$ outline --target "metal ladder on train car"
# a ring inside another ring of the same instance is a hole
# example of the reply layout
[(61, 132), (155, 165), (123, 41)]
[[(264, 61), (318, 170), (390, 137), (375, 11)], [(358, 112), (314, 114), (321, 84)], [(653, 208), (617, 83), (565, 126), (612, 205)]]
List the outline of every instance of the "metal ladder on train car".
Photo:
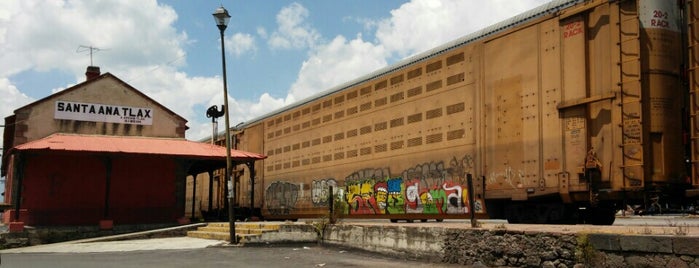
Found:
[(618, 62), (620, 75), (618, 84), (620, 95), (621, 122), (619, 126), (621, 130), (621, 144), (622, 162), (621, 166), (623, 177), (623, 189), (639, 188), (644, 186), (644, 175), (643, 168), (644, 164), (643, 149), (644, 140), (643, 133), (643, 120), (641, 76), (640, 41), (640, 21), (636, 1), (617, 1), (619, 37), (617, 44), (620, 52), (620, 57)]
[(688, 65), (689, 101), (690, 130), (691, 140), (691, 178), (693, 186), (699, 186), (699, 159), (696, 157), (699, 152), (699, 76), (699, 17), (699, 3), (695, 0), (691, 0), (687, 2), (687, 25)]

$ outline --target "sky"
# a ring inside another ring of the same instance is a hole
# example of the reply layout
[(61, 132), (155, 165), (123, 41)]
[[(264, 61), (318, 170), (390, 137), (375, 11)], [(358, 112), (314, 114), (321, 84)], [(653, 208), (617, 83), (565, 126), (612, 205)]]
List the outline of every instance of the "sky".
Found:
[[(188, 120), (187, 140), (199, 140), (211, 136), (211, 121), (205, 115), (207, 107), (223, 104), (223, 88), (220, 33), (211, 14), (220, 6), (224, 6), (232, 17), (224, 36), (231, 126), (263, 115), (411, 56), (425, 51), (546, 3), (550, 0), (400, 0), (290, 1), (276, 0), (262, 1), (200, 0), (1, 0), (0, 5), (0, 119), (11, 115), (15, 109), (84, 81), (86, 67), (91, 64), (100, 67), (102, 73), (111, 73)], [(89, 47), (94, 48), (91, 60)]]

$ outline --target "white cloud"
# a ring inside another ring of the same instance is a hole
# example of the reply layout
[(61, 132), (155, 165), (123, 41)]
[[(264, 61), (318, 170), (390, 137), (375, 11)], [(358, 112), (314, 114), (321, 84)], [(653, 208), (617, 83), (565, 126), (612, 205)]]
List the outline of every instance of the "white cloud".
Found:
[(450, 0), (414, 0), (396, 9), (391, 11), (391, 17), (378, 22), (378, 28), (376, 34), (378, 43), (384, 45), (387, 50), (402, 57), (425, 51), (503, 20), (511, 16), (525, 11), (533, 6), (548, 2), (548, 0), (520, 0), (516, 1), (506, 0), (476, 1)]
[(195, 110), (195, 105), (201, 105), (210, 103), (212, 99), (223, 100), (222, 81), (220, 77), (192, 77), (185, 73), (177, 70), (169, 66), (134, 66), (122, 73), (115, 73), (115, 75), (155, 100), (159, 102), (184, 118), (190, 119), (203, 116), (204, 111)]
[[(77, 80), (82, 80), (85, 66), (89, 64), (89, 55), (75, 53), (78, 45), (94, 46), (103, 50), (94, 55), (95, 65), (108, 66), (112, 69), (126, 69), (136, 65), (146, 65), (183, 57), (185, 53), (182, 47), (187, 39), (186, 33), (177, 31), (172, 25), (178, 16), (171, 7), (157, 4), (155, 0), (137, 1), (114, 1), (110, 3), (103, 1), (2, 1), (0, 8), (10, 15), (3, 15), (3, 22), (0, 26), (0, 33), (3, 33), (0, 54), (0, 76), (7, 77), (29, 69), (41, 71), (60, 70), (74, 73)], [(185, 64), (181, 61), (175, 64)]]
[[(195, 118), (204, 118), (205, 109), (201, 107), (207, 108), (213, 105), (221, 106), (223, 98), (222, 81), (221, 76), (207, 77), (193, 77), (183, 72), (175, 70), (171, 67), (133, 67), (125, 74), (114, 74), (125, 79), (123, 80), (179, 115), (193, 121), (187, 122), (190, 129), (187, 133), (187, 138), (196, 140), (211, 135), (211, 127), (209, 119), (198, 120)], [(255, 102), (235, 99), (229, 90), (228, 98), (229, 104), (230, 122), (232, 126), (236, 124), (275, 110), (287, 104), (283, 99), (276, 99), (265, 93)], [(219, 130), (225, 129), (222, 117), (219, 121)]]
[[(3, 104), (0, 108), (0, 117), (4, 118), (12, 113), (7, 107), (17, 108), (20, 103), (26, 104), (29, 99), (10, 83), (9, 77), (28, 70), (41, 71), (58, 71), (74, 74), (77, 82), (84, 81), (85, 68), (90, 62), (89, 52), (77, 53), (78, 45), (94, 46), (101, 49), (94, 54), (94, 65), (107, 66), (101, 72), (110, 72), (127, 81), (133, 79), (133, 86), (142, 90), (186, 118), (194, 118), (193, 105), (208, 101), (207, 97), (198, 96), (193, 92), (209, 88), (213, 78), (189, 77), (175, 68), (186, 64), (186, 55), (182, 47), (190, 43), (186, 33), (177, 31), (173, 25), (178, 16), (171, 7), (158, 4), (155, 0), (65, 1), (13, 0), (0, 2), (0, 63), (0, 92)], [(54, 93), (71, 86), (53, 88)], [(179, 101), (172, 101), (179, 95)]]
[(231, 115), (231, 124), (234, 125), (238, 123), (247, 121), (278, 109), (284, 106), (293, 103), (281, 98), (275, 98), (267, 93), (263, 93), (258, 100), (248, 101), (244, 100), (236, 101), (236, 105), (232, 105), (233, 110), (230, 111)]
[(225, 41), (226, 50), (238, 57), (249, 52), (253, 53), (257, 50), (255, 40), (253, 36), (249, 34), (240, 33), (236, 33)]
[(310, 58), (303, 63), (298, 78), (291, 87), (289, 94), (295, 100), (299, 100), (349, 81), (382, 67), (386, 65), (386, 55), (383, 46), (365, 42), (359, 34), (355, 39), (348, 41), (344, 36), (337, 36), (328, 44), (320, 46), (312, 52)]
[(313, 27), (312, 27), (304, 22), (309, 15), (309, 11), (304, 7), (297, 3), (292, 3), (292, 4), (284, 8), (278, 13), (276, 17), (278, 25), (278, 29), (270, 35), (268, 42), (271, 48), (282, 49), (298, 49), (312, 47), (318, 42), (321, 36)]
[[(14, 110), (34, 101), (33, 99), (20, 92), (12, 82), (6, 78), (0, 77), (0, 96), (2, 96), (0, 99), (0, 114), (3, 118), (0, 118), (0, 125), (5, 125), (4, 118), (10, 115), (12, 115)], [(0, 149), (3, 144), (3, 140), (4, 136), (0, 134)], [(4, 131), (1, 127), (0, 131)], [(2, 154), (1, 150), (0, 154)]]
[(14, 110), (23, 106), (35, 100), (31, 98), (22, 93), (13, 85), (11, 81), (6, 78), (0, 78), (0, 96), (3, 96), (0, 99), (0, 114), (6, 115), (10, 115)]
[(268, 34), (266, 29), (263, 27), (260, 26), (256, 28), (256, 31), (259, 36), (264, 39), (266, 39), (268, 38)]

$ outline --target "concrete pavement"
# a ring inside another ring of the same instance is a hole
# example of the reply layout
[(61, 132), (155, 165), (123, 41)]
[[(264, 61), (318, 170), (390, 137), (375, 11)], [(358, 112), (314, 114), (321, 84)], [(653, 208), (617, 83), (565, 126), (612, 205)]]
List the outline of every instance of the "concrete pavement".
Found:
[(0, 251), (0, 254), (19, 253), (86, 253), (109, 252), (143, 251), (152, 250), (189, 249), (197, 249), (211, 247), (229, 245), (227, 241), (214, 240), (186, 237), (173, 237), (171, 238), (159, 238), (134, 240), (114, 241), (80, 242), (67, 242), (41, 245), (19, 248), (9, 249)]

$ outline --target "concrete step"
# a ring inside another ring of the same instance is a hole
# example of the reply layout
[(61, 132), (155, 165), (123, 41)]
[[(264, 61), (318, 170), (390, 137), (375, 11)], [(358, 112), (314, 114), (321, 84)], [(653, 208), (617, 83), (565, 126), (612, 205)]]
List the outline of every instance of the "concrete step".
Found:
[(216, 232), (227, 233), (229, 232), (229, 228), (227, 227), (223, 227), (207, 226), (203, 226), (205, 227), (201, 227), (197, 228), (197, 231)]
[[(255, 229), (263, 229), (278, 230), (281, 223), (254, 222), (237, 222), (235, 223), (236, 229), (240, 228)], [(230, 223), (226, 222), (213, 222), (206, 225), (209, 227), (217, 227), (228, 228)]]
[[(241, 227), (236, 225), (235, 231), (239, 234), (261, 234), (267, 232), (273, 232), (278, 230), (266, 229), (249, 228)], [(216, 232), (229, 233), (229, 228), (228, 226), (224, 227), (218, 227), (207, 226), (203, 227), (199, 227), (198, 230), (199, 231)]]
[(207, 239), (216, 240), (230, 241), (230, 237), (229, 233), (216, 232), (200, 231), (188, 231), (187, 234), (188, 237)]
[[(244, 242), (261, 236), (261, 234), (271, 232), (278, 232), (279, 228), (279, 223), (262, 223), (258, 222), (254, 223), (246, 222), (244, 223), (235, 223), (236, 236), (240, 237), (240, 242)], [(207, 226), (200, 227), (195, 231), (186, 232), (188, 237), (230, 241), (230, 237), (229, 232), (230, 232), (229, 225), (227, 222), (208, 223)]]
[(236, 226), (236, 230), (235, 230), (237, 234), (260, 234), (270, 232), (276, 232), (279, 230), (265, 229), (259, 229), (241, 228)]

